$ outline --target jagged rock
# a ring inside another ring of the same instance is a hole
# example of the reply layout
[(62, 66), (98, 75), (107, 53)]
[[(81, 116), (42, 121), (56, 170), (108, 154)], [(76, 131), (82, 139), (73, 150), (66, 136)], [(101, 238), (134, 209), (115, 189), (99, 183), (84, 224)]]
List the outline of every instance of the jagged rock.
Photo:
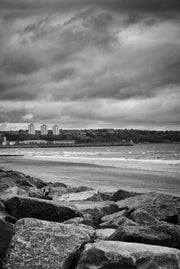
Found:
[(111, 201), (112, 199), (111, 198), (113, 194), (114, 193), (103, 192), (99, 192), (103, 201), (107, 201), (107, 200)]
[(148, 212), (140, 208), (136, 210), (128, 217), (131, 219), (135, 222), (140, 225), (150, 225), (158, 223), (159, 221), (148, 213)]
[(123, 223), (115, 232), (115, 233), (110, 236), (108, 240), (120, 241), (131, 242), (144, 243), (148, 244), (165, 246), (169, 247), (180, 248), (180, 226), (171, 224), (164, 222), (159, 222), (159, 223), (152, 225), (146, 225), (142, 226), (136, 225), (130, 225), (127, 223)]
[[(93, 216), (97, 223), (99, 223), (101, 218), (105, 215), (114, 213), (118, 211), (119, 209), (117, 205), (113, 202), (107, 201), (94, 202), (86, 201), (77, 202), (79, 201), (75, 202), (73, 202), (73, 205), (75, 205), (79, 211), (80, 211), (82, 215), (87, 214), (91, 214), (89, 215)], [(70, 204), (72, 204), (71, 201)]]
[(38, 219), (21, 219), (16, 223), (15, 228), (15, 233), (11, 241), (8, 251), (7, 256), (6, 269), (35, 269), (39, 268), (44, 269), (53, 269), (58, 268), (65, 269), (70, 268), (74, 261), (74, 258), (79, 249), (87, 242), (90, 242), (94, 237), (94, 229), (90, 227), (82, 225), (70, 225), (37, 220)]
[(77, 223), (86, 225), (90, 226), (94, 228), (98, 228), (99, 226), (99, 222), (96, 221), (96, 217), (95, 219), (92, 215), (88, 214), (84, 214), (83, 217), (79, 217), (73, 218), (63, 222), (63, 223), (68, 224), (74, 224), (72, 223), (76, 224)]
[(180, 223), (180, 216), (178, 210), (180, 207), (180, 198), (174, 197), (170, 195), (164, 194), (155, 193), (151, 192), (152, 193), (141, 194), (143, 195), (137, 195), (133, 197), (125, 199), (121, 201), (116, 202), (116, 203), (120, 208), (123, 207), (127, 206), (129, 209), (129, 215), (135, 210), (139, 208), (141, 208), (145, 210), (151, 215), (155, 218), (159, 220), (165, 221), (176, 224)]
[(0, 257), (4, 256), (8, 247), (8, 245), (10, 241), (13, 234), (13, 225), (1, 219), (0, 220)]
[(56, 187), (60, 187), (67, 188), (67, 185), (61, 182), (48, 182), (47, 185), (48, 186), (56, 188)]
[(34, 198), (18, 197), (16, 196), (6, 201), (5, 205), (9, 210), (11, 214), (12, 215), (17, 218), (23, 218), (27, 217), (58, 222), (61, 222), (74, 217), (79, 216), (79, 215), (77, 211), (73, 206), (57, 204), (51, 201)]
[(28, 180), (24, 180), (24, 179), (18, 183), (18, 186), (26, 187), (30, 187), (33, 188), (34, 187)]
[(1, 201), (0, 204), (0, 219), (6, 220), (5, 219), (7, 215), (8, 217), (9, 213), (6, 209), (3, 203)]
[(95, 189), (88, 187), (84, 186), (74, 187), (68, 185), (67, 188), (68, 188), (68, 192), (71, 193), (81, 192), (88, 191), (92, 191)]
[(121, 189), (120, 189), (114, 193), (111, 198), (111, 200), (116, 202), (117, 201), (125, 199), (131, 197), (133, 197), (139, 194), (140, 193), (126, 191)]
[(68, 191), (66, 187), (60, 186), (54, 187), (50, 185), (51, 186), (47, 186), (43, 188), (43, 193), (46, 197), (50, 197), (55, 200), (58, 200), (62, 195), (67, 193)]
[(17, 181), (15, 182), (18, 182), (24, 179), (26, 179), (26, 175), (23, 173), (18, 171), (10, 170), (5, 172), (7, 173), (7, 175), (15, 180)]
[(13, 187), (16, 187), (16, 183), (13, 178), (7, 177), (4, 177), (0, 178), (0, 197), (2, 193), (6, 190)]
[(116, 229), (120, 227), (121, 225), (125, 224), (131, 226), (137, 226), (137, 224), (131, 220), (127, 218), (122, 216), (123, 217), (116, 218), (118, 219), (114, 219), (107, 221), (106, 221), (100, 224), (100, 227), (103, 228), (112, 228)]
[(75, 268), (76, 269), (121, 269), (151, 269), (176, 269), (180, 268), (180, 251), (176, 249), (156, 246), (152, 246), (143, 244), (120, 242), (104, 241), (100, 241), (95, 243), (87, 244), (82, 252)]
[(0, 196), (1, 198), (4, 202), (9, 199), (13, 197), (14, 196), (20, 195), (21, 196), (27, 196), (27, 190), (26, 190), (23, 188), (21, 188), (15, 185), (15, 186), (7, 188), (7, 189), (2, 192), (1, 192)]
[(102, 201), (102, 200), (101, 196), (97, 190), (92, 190), (90, 191), (86, 191), (74, 193), (63, 194), (58, 200), (61, 201), (68, 201), (66, 202), (71, 201)]
[(107, 240), (116, 230), (112, 228), (107, 228), (103, 229), (97, 229), (96, 232), (97, 239), (102, 240)]
[(106, 222), (110, 221), (117, 220), (122, 217), (126, 216), (127, 210), (128, 209), (124, 209), (122, 210), (121, 210), (115, 213), (107, 215), (101, 218), (101, 222)]
[(26, 178), (28, 181), (30, 183), (36, 187), (36, 188), (40, 189), (46, 186), (47, 184), (42, 180), (38, 178), (34, 177), (26, 176)]

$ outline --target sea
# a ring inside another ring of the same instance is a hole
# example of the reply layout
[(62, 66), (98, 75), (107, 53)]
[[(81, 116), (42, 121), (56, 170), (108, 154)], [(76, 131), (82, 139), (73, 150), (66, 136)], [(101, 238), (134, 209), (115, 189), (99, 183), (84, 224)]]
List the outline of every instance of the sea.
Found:
[[(21, 171), (27, 174), (41, 178), (46, 181), (56, 181), (77, 186), (83, 185), (106, 191), (110, 190), (114, 191), (120, 188), (128, 190), (134, 190), (142, 192), (147, 191), (155, 191), (173, 194), (180, 196), (180, 144), (135, 144), (132, 146), (113, 146), (91, 147), (66, 147), (44, 148), (11, 148), (7, 149), (3, 148), (0, 149), (0, 167), (10, 169)], [(21, 155), (19, 157), (14, 155)]]
[(57, 158), (61, 157), (78, 158), (97, 158), (101, 159), (106, 158), (126, 160), (128, 159), (141, 160), (152, 160), (171, 161), (175, 161), (180, 160), (180, 143), (178, 144), (134, 144), (134, 146), (112, 146), (90, 147), (66, 147), (44, 148), (8, 148), (0, 149), (0, 155), (7, 155), (5, 154), (14, 155), (23, 155), (26, 157), (50, 157)]

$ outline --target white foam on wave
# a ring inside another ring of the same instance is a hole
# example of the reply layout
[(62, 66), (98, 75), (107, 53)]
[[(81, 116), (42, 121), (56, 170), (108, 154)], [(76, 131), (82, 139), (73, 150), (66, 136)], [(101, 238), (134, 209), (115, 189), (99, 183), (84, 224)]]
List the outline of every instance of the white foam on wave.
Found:
[(180, 160), (164, 160), (154, 159), (156, 160), (148, 159), (137, 159), (115, 158), (101, 158), (93, 157), (95, 158), (87, 157), (57, 156), (39, 156), (35, 155), (37, 156), (32, 157), (32, 159), (44, 160), (49, 161), (55, 161), (73, 163), (89, 164), (100, 165), (111, 167), (122, 168), (130, 169), (147, 170), (155, 171), (160, 172), (175, 172), (180, 173)]

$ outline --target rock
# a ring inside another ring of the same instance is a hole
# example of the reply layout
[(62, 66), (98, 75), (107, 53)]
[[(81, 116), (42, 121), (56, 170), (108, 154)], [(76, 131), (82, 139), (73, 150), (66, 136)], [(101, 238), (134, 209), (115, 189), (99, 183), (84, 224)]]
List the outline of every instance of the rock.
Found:
[(21, 188), (15, 185), (15, 186), (7, 188), (7, 189), (2, 192), (0, 196), (1, 198), (4, 202), (9, 199), (13, 197), (14, 196), (20, 195), (21, 196), (28, 196), (27, 194), (27, 190), (26, 190), (23, 188)]
[(42, 180), (38, 178), (34, 177), (26, 176), (26, 178), (28, 181), (30, 183), (36, 187), (36, 188), (40, 189), (46, 186), (47, 184)]
[(14, 217), (10, 215), (7, 215), (4, 220), (12, 224), (15, 224), (17, 222), (17, 218)]
[(67, 188), (68, 188), (68, 192), (71, 193), (75, 193), (87, 191), (91, 191), (92, 189), (92, 191), (95, 189), (88, 187), (84, 186), (74, 187), (68, 185)]
[(117, 201), (125, 199), (131, 197), (133, 197), (139, 194), (140, 193), (131, 192), (119, 189), (119, 190), (112, 195), (111, 200), (116, 202)]
[(84, 218), (80, 217), (75, 217), (77, 218), (74, 218), (64, 221), (63, 224), (83, 224)]
[(107, 240), (116, 230), (112, 228), (107, 228), (103, 229), (97, 229), (96, 232), (97, 239), (102, 240)]
[(78, 201), (73, 203), (82, 213), (86, 214), (87, 213), (92, 215), (97, 213), (96, 212), (96, 211), (100, 213), (103, 216), (109, 214), (115, 213), (115, 212), (119, 211), (119, 207), (113, 202), (109, 201), (89, 202), (89, 201), (78, 202)]
[(180, 248), (180, 226), (171, 224), (164, 222), (159, 222), (159, 223), (152, 225), (146, 225), (142, 226), (136, 225), (130, 225), (127, 223), (123, 223), (116, 231), (116, 232), (109, 237), (108, 240), (120, 241), (131, 242), (144, 243), (148, 244), (165, 246), (169, 247)]
[(34, 198), (18, 197), (16, 196), (6, 201), (5, 205), (9, 210), (11, 214), (12, 215), (17, 218), (23, 218), (27, 217), (58, 222), (61, 222), (74, 217), (79, 216), (79, 215), (76, 209), (71, 206), (67, 205), (67, 206), (62, 204), (62, 205), (46, 200), (45, 200)]
[(67, 193), (68, 191), (66, 187), (58, 186), (59, 187), (48, 186), (44, 188), (43, 187), (43, 192), (46, 197), (50, 197), (54, 200), (58, 200), (62, 195)]
[(88, 214), (84, 214), (86, 215), (83, 215), (83, 217), (79, 217), (73, 218), (63, 222), (65, 224), (77, 224), (77, 223), (86, 225), (90, 226), (94, 228), (99, 228), (99, 222), (96, 221), (96, 217), (95, 219), (92, 215)]
[[(87, 201), (79, 201), (81, 202), (75, 201), (77, 202), (73, 202), (73, 205), (75, 205), (77, 209), (81, 212), (82, 215), (89, 214), (95, 218), (93, 219), (97, 222), (95, 223), (99, 223), (101, 218), (105, 215), (114, 213), (118, 211), (119, 209), (117, 205), (113, 202), (109, 201), (91, 202)], [(69, 203), (72, 204), (72, 202)]]
[(0, 219), (10, 223), (14, 224), (17, 220), (15, 217), (11, 216), (2, 202), (0, 202)]
[(140, 208), (136, 210), (128, 217), (131, 219), (135, 222), (140, 225), (150, 225), (158, 223), (159, 221), (148, 213), (148, 212)]
[(24, 173), (18, 171), (8, 170), (10, 171), (6, 171), (7, 175), (12, 178), (17, 182), (22, 181), (20, 180), (26, 179), (26, 177)]
[(1, 219), (0, 220), (0, 257), (4, 256), (8, 247), (10, 241), (13, 234), (13, 225)]
[(127, 218), (122, 216), (123, 217), (120, 217), (116, 219), (111, 220), (101, 223), (100, 226), (102, 228), (111, 228), (116, 229), (120, 227), (121, 225), (125, 224), (129, 226), (137, 226), (137, 224), (131, 220)]
[(0, 171), (0, 178), (5, 177), (7, 175), (5, 171)]
[(9, 177), (3, 177), (1, 178), (0, 179), (0, 197), (2, 193), (9, 188), (14, 187), (16, 187), (16, 182), (14, 181), (15, 180)]
[(79, 250), (86, 242), (90, 242), (94, 237), (94, 229), (90, 227), (82, 225), (70, 225), (37, 220), (38, 219), (21, 219), (16, 223), (15, 228), (15, 233), (11, 241), (7, 254), (6, 269), (35, 269), (39, 268), (44, 269), (51, 269), (60, 268), (64, 269), (71, 268), (71, 264), (73, 264), (75, 255)]
[(114, 193), (103, 192), (99, 192), (103, 201), (107, 201), (107, 200), (111, 201), (112, 199), (111, 198), (113, 194)]
[(20, 181), (20, 184), (19, 182), (18, 186), (27, 187), (33, 187), (31, 188), (35, 187), (28, 181), (23, 179), (24, 180)]
[(47, 185), (48, 186), (56, 188), (56, 187), (60, 187), (67, 188), (67, 185), (61, 182), (48, 182)]
[(62, 195), (58, 200), (61, 201), (68, 201), (66, 202), (71, 201), (102, 201), (102, 200), (101, 196), (97, 190), (93, 190), (89, 191), (86, 191), (74, 193), (70, 193)]
[(120, 242), (104, 241), (100, 241), (95, 243), (87, 244), (82, 252), (75, 268), (76, 269), (121, 269), (119, 268), (126, 269), (160, 269), (176, 269), (180, 268), (180, 251), (176, 249), (156, 246), (152, 246), (143, 244)]
[(124, 209), (122, 210), (112, 214), (107, 215), (101, 218), (101, 222), (106, 222), (110, 221), (117, 220), (122, 217), (126, 216), (127, 210), (128, 209)]
[(121, 201), (116, 202), (116, 204), (121, 208), (122, 206), (122, 208), (126, 206), (129, 208), (129, 215), (134, 211), (139, 208), (141, 208), (147, 211), (150, 215), (159, 220), (166, 221), (171, 223), (176, 224), (180, 223), (180, 216), (178, 212), (178, 208), (180, 208), (180, 198), (176, 198), (170, 195), (164, 194), (155, 193), (151, 192), (153, 193), (148, 193), (140, 195), (137, 195), (133, 197), (125, 199)]

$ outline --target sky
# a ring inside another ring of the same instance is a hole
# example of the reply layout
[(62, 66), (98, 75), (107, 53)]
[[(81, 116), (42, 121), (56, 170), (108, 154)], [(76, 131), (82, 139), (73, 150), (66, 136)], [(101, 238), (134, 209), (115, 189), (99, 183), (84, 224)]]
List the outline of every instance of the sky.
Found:
[(124, 128), (166, 130), (180, 130), (180, 0), (0, 0), (0, 130), (21, 129), (27, 129), (28, 123), (35, 123), (37, 127), (44, 123), (50, 126), (58, 124), (60, 128)]

